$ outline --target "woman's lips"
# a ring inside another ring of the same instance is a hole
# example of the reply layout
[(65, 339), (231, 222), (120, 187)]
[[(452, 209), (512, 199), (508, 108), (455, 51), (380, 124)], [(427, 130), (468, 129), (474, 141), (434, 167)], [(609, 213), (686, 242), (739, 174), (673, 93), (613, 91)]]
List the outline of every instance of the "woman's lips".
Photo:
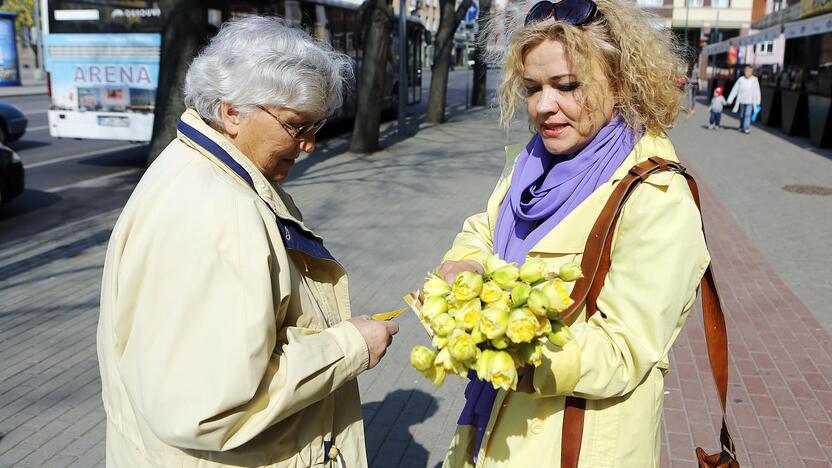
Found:
[(541, 127), (541, 132), (544, 137), (554, 138), (559, 136), (565, 131), (569, 124), (542, 124)]

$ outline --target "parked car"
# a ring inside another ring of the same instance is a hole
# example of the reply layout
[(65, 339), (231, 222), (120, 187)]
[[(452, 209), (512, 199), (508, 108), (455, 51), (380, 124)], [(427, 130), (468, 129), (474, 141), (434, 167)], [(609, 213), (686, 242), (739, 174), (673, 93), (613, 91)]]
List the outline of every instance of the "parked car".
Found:
[(24, 191), (24, 169), (21, 159), (15, 151), (1, 144), (0, 145), (0, 207)]
[(6, 143), (18, 140), (25, 134), (28, 124), (28, 120), (20, 109), (13, 105), (5, 102), (0, 102), (0, 143)]

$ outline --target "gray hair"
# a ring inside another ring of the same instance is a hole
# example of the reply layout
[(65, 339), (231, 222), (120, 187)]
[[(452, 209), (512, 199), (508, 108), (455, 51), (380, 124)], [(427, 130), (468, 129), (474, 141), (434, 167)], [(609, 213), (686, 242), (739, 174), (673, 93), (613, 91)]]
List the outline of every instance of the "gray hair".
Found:
[(184, 85), (185, 105), (194, 108), (203, 119), (216, 124), (221, 123), (220, 102), (228, 102), (246, 114), (259, 105), (273, 105), (315, 115), (328, 116), (342, 105), (344, 89), (354, 77), (350, 58), (313, 39), (301, 30), (289, 27), (284, 20), (274, 17), (249, 16), (224, 23), (218, 33), (193, 61), (188, 70)]

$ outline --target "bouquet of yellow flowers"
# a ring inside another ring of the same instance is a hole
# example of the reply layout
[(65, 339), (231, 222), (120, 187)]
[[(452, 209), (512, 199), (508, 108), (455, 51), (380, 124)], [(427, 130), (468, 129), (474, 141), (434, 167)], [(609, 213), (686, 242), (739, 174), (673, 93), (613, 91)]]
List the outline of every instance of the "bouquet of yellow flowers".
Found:
[(568, 293), (566, 283), (573, 282), (582, 276), (580, 267), (574, 263), (564, 264), (557, 273), (547, 272), (543, 259), (529, 258), (519, 269), (515, 263), (508, 263), (493, 255), (485, 261), (484, 274), (469, 271), (458, 274), (452, 286), (436, 274), (429, 274), (420, 296), (425, 297), (421, 307), (413, 307), (432, 339), (433, 349), (423, 346), (415, 346), (411, 353), (411, 365), (437, 385), (442, 385), (447, 374), (453, 373), (465, 378), (470, 368), (475, 371), (480, 379), (491, 382), (495, 389), (516, 389), (518, 377), (517, 369), (527, 365), (539, 366), (542, 359), (542, 348), (546, 340), (560, 347), (573, 338), (569, 329), (560, 319), (560, 314), (573, 303)]

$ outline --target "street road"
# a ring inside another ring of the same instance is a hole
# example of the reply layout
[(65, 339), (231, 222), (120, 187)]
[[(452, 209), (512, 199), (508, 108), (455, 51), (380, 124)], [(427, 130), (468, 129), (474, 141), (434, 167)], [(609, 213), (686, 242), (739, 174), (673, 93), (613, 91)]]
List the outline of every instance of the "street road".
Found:
[[(134, 185), (143, 172), (149, 145), (121, 141), (62, 139), (50, 137), (47, 123), (48, 95), (6, 97), (0, 99), (18, 106), (30, 120), (27, 131), (21, 140), (9, 144), (22, 158), (26, 174), (26, 191), (0, 210), (0, 245), (103, 212), (123, 206), (127, 200)], [(469, 91), (472, 72), (468, 70), (456, 70), (449, 75), (447, 113), (453, 115), (465, 108), (465, 96)], [(421, 103), (408, 107), (408, 114), (420, 117), (426, 112), (431, 73), (426, 69), (423, 78), (423, 90)], [(326, 126), (319, 136), (324, 140), (337, 136), (347, 136), (351, 130), (350, 122)], [(489, 86), (493, 88), (496, 83), (496, 74), (490, 74)]]

